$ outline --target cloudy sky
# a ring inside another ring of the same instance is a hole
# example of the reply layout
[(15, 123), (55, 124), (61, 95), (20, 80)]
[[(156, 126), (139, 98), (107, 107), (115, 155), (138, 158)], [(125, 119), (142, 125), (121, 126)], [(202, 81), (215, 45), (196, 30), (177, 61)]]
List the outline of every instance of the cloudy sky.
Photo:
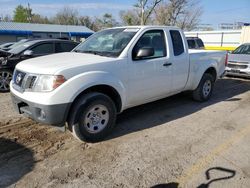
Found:
[[(100, 0), (73, 0), (69, 1), (63, 0), (28, 0), (0, 0), (0, 16), (8, 14), (12, 15), (13, 11), (16, 6), (20, 4), (25, 5), (29, 2), (32, 8), (34, 13), (38, 13), (49, 17), (54, 15), (57, 11), (65, 6), (69, 6), (74, 8), (78, 10), (79, 14), (83, 15), (96, 16), (100, 16), (105, 13), (111, 13), (117, 18), (119, 18), (119, 11), (129, 9), (136, 3), (136, 0), (108, 0), (104, 1)], [(215, 27), (220, 23), (246, 22), (250, 22), (250, 0), (200, 0), (201, 4), (203, 8), (203, 14), (201, 18), (201, 23), (206, 24), (211, 24)]]

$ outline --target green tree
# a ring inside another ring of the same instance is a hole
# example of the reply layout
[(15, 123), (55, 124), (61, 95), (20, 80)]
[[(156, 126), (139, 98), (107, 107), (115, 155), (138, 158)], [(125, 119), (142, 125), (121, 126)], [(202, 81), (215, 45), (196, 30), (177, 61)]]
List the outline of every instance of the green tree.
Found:
[(29, 12), (28, 8), (23, 7), (25, 6), (19, 5), (15, 8), (14, 13), (13, 21), (16, 22), (29, 22), (28, 16)]

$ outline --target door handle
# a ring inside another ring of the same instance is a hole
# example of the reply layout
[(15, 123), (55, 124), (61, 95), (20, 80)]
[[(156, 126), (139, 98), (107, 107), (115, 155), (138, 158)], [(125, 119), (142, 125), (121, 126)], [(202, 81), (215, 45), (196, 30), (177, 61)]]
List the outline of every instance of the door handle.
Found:
[(167, 66), (165, 67), (170, 66), (173, 64), (168, 62), (166, 63), (164, 63), (163, 66)]

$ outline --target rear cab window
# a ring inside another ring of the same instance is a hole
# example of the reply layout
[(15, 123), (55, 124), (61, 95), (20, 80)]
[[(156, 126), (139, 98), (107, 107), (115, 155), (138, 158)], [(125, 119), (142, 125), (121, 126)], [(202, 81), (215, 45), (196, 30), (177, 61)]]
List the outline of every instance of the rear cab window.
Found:
[(193, 49), (196, 48), (196, 45), (194, 40), (193, 39), (189, 39), (187, 40), (189, 49)]
[(174, 56), (178, 56), (184, 53), (184, 47), (182, 37), (179, 31), (177, 30), (170, 30), (170, 34), (172, 42), (173, 48)]
[(197, 43), (199, 48), (204, 48), (204, 44), (202, 40), (201, 39), (197, 39)]

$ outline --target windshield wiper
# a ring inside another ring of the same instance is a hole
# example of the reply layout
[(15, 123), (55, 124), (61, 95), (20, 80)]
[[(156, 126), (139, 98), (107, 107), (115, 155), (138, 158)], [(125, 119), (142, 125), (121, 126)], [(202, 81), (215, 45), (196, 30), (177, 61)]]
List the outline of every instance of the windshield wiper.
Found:
[(91, 54), (102, 56), (109, 57), (116, 57), (112, 52), (108, 52), (94, 51), (88, 50), (84, 51), (80, 50), (74, 50), (74, 52), (86, 53)]
[(103, 52), (95, 51), (80, 51), (83, 53), (87, 53), (96, 55), (105, 56)]

